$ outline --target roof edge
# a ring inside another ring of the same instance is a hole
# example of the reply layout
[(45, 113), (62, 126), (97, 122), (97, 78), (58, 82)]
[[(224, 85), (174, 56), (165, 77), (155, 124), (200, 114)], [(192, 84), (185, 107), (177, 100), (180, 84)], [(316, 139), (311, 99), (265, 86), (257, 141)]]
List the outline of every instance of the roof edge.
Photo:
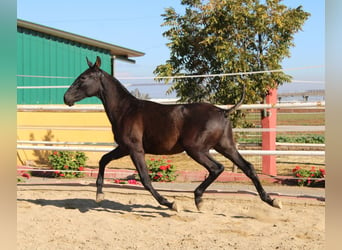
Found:
[(84, 44), (104, 49), (109, 50), (112, 56), (119, 56), (128, 58), (129, 57), (137, 57), (145, 55), (145, 53), (138, 51), (119, 46), (90, 38), (82, 36), (72, 33), (60, 30), (46, 26), (19, 19), (17, 19), (17, 26), (20, 27), (29, 29), (37, 31), (43, 33), (66, 39)]

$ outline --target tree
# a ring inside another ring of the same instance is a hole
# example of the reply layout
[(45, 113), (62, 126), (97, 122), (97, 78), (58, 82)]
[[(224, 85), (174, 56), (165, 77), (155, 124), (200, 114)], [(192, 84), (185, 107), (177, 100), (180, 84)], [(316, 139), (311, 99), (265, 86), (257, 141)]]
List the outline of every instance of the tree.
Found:
[(149, 95), (145, 93), (142, 93), (138, 90), (140, 89), (135, 88), (137, 89), (135, 89), (129, 93), (131, 93), (131, 94), (139, 99), (145, 100), (150, 99)]
[[(177, 14), (173, 7), (165, 9), (163, 26), (170, 28), (162, 34), (171, 41), (166, 45), (170, 48), (170, 57), (164, 64), (157, 66), (154, 72), (157, 76), (201, 75), (234, 73), (281, 70), (281, 61), (286, 57), (290, 57), (290, 48), (294, 46), (294, 34), (299, 31), (310, 14), (302, 10), (301, 6), (293, 9), (281, 4), (281, 0), (268, 0), (264, 1), (254, 0), (181, 0), (186, 9), (184, 14)], [(242, 89), (241, 84), (245, 84), (247, 91), (245, 103), (257, 103), (263, 101), (269, 90), (291, 80), (291, 76), (287, 75), (282, 71), (257, 74), (241, 74), (217, 77), (176, 78), (173, 85), (168, 91), (175, 91), (181, 102), (196, 102), (205, 101), (218, 104), (234, 104), (240, 99)]]

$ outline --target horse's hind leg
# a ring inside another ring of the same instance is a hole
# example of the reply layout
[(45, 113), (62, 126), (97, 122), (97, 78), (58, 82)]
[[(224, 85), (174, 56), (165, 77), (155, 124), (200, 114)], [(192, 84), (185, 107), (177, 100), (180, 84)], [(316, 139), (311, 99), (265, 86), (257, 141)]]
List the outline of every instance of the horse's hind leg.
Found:
[(202, 152), (195, 150), (186, 150), (187, 154), (193, 159), (197, 162), (205, 167), (209, 172), (209, 176), (195, 189), (194, 193), (195, 199), (195, 203), (198, 210), (200, 210), (200, 209), (202, 202), (202, 196), (204, 192), (213, 181), (222, 173), (224, 169), (223, 165), (215, 161), (210, 155), (208, 151), (204, 152)]
[(228, 147), (216, 146), (215, 149), (217, 151), (229, 159), (243, 171), (252, 181), (258, 192), (261, 199), (265, 202), (274, 207), (281, 208), (281, 202), (274, 199), (273, 199), (267, 194), (262, 186), (254, 168), (254, 166), (243, 158), (235, 147)]
[(102, 157), (99, 163), (99, 170), (97, 179), (96, 184), (97, 188), (96, 197), (96, 202), (99, 202), (103, 200), (104, 199), (104, 195), (102, 191), (104, 176), (105, 168), (108, 163), (113, 160), (118, 159), (124, 156), (128, 155), (129, 154), (125, 151), (119, 146), (118, 147), (102, 156)]

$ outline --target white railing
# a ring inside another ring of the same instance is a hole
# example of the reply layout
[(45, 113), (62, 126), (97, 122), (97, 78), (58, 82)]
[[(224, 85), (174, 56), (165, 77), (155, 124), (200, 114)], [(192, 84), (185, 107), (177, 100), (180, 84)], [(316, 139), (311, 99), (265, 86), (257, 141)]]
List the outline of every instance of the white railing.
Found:
[[(17, 111), (22, 112), (33, 112), (37, 111), (54, 112), (77, 112), (81, 111), (86, 112), (104, 112), (104, 108), (103, 105), (75, 105), (71, 107), (64, 105), (17, 105)], [(251, 104), (241, 105), (238, 109), (244, 110), (259, 109), (263, 109), (278, 108), (276, 109), (285, 108), (325, 108), (325, 101), (320, 102), (316, 102), (294, 103), (288, 103), (266, 104)], [(176, 103), (178, 99), (153, 99), (150, 101), (154, 101), (159, 103), (166, 104)], [(217, 105), (218, 107), (227, 109), (234, 105)]]
[[(59, 150), (80, 151), (103, 152), (110, 152), (116, 144), (105, 143), (75, 142), (60, 142), (38, 141), (17, 141), (17, 150)], [(17, 105), (17, 111), (22, 112), (104, 112), (104, 109), (102, 105), (76, 105), (72, 107), (68, 107), (65, 105)], [(253, 109), (284, 108), (325, 108), (325, 102), (311, 102), (309, 103), (299, 103), (263, 104), (241, 105), (238, 109)], [(324, 151), (315, 151), (273, 150), (239, 150), (240, 153), (246, 155), (283, 155), (322, 156), (326, 155)], [(235, 132), (254, 132), (277, 131), (324, 131), (326, 126), (300, 126), (290, 127), (282, 126), (284, 127), (270, 128), (237, 128), (232, 130)], [(65, 126), (57, 129), (72, 130), (110, 130), (110, 127), (90, 127), (92, 128), (83, 127), (85, 128)], [(160, 100), (154, 100), (160, 103), (174, 103), (176, 99), (166, 99)], [(220, 107), (225, 108), (229, 108), (229, 105), (217, 105)], [(34, 129), (35, 127), (26, 127), (17, 127), (20, 129), (27, 128)], [(311, 146), (313, 145), (303, 144), (300, 146)], [(44, 127), (37, 127), (37, 129), (41, 129)], [(51, 129), (51, 127), (46, 127), (47, 129)], [(317, 145), (313, 144), (315, 146), (319, 146)]]
[[(17, 144), (17, 149), (22, 150), (44, 150), (69, 151), (73, 151), (96, 152), (108, 152), (112, 151), (115, 147), (101, 147), (97, 146), (87, 147), (77, 146), (79, 147), (73, 146), (45, 146), (27, 145), (23, 145)], [(287, 155), (308, 156), (325, 156), (325, 151), (305, 151), (301, 150), (297, 151), (289, 150), (239, 150), (239, 153), (243, 155), (259, 155), (257, 156), (266, 155)], [(210, 151), (212, 153), (216, 153), (215, 149)]]

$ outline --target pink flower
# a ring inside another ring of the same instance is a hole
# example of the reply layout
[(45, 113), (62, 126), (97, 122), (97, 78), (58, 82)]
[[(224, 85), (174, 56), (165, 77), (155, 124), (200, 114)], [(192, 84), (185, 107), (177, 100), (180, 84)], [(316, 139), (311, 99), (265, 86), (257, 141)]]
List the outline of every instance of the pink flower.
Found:
[(167, 163), (171, 163), (171, 160), (167, 160)]
[(137, 184), (137, 181), (134, 179), (130, 179), (132, 180), (128, 180), (129, 185), (130, 184), (134, 184), (133, 185)]
[(326, 173), (325, 169), (321, 169), (318, 171), (320, 171), (322, 175), (326, 175)]
[(83, 171), (84, 169), (83, 165), (82, 167), (81, 165), (78, 169), (79, 171)]
[(169, 168), (166, 166), (160, 166), (159, 169), (162, 170), (167, 170)]
[(61, 172), (57, 170), (53, 172), (56, 174), (59, 174)]
[(120, 180), (119, 179), (115, 179), (114, 182), (115, 183), (120, 184)]
[(301, 169), (299, 168), (301, 167), (297, 166), (291, 171), (295, 172), (299, 170)]
[(23, 173), (22, 176), (28, 179), (30, 178), (30, 175), (27, 173)]
[(55, 151), (54, 150), (53, 155), (57, 155), (58, 153), (59, 152)]
[(64, 177), (65, 175), (66, 174), (60, 173), (59, 176)]
[(64, 167), (64, 169), (68, 169), (69, 168), (66, 164)]

